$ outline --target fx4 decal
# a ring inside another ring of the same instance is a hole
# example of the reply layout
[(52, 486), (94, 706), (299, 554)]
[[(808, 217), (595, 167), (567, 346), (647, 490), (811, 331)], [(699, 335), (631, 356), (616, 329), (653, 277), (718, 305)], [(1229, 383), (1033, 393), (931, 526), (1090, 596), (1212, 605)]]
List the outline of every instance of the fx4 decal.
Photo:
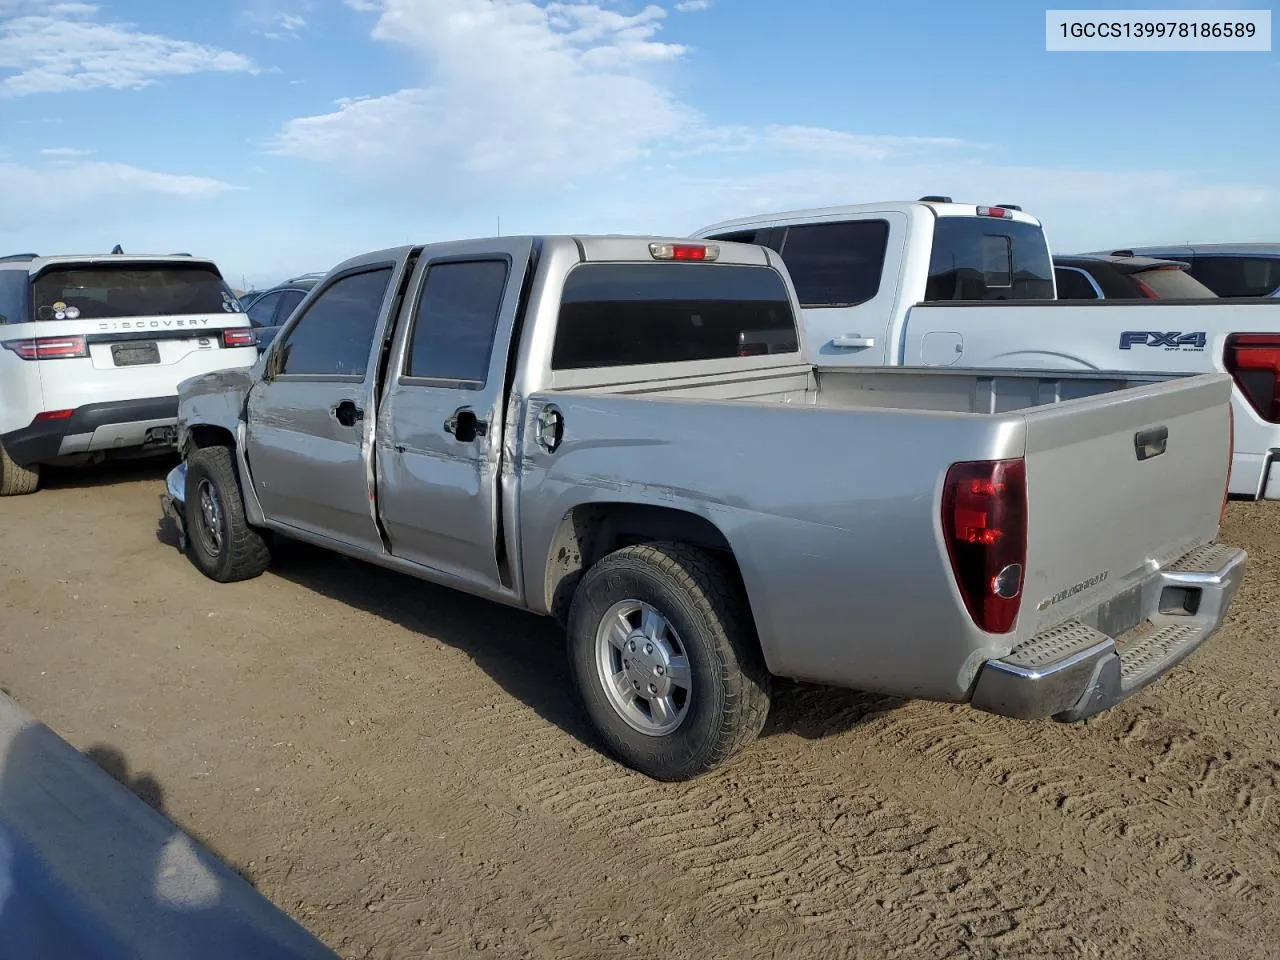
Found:
[(1119, 350), (1130, 350), (1134, 345), (1162, 348), (1166, 350), (1184, 350), (1199, 351), (1205, 349), (1207, 341), (1207, 332), (1191, 332), (1125, 331), (1120, 334)]

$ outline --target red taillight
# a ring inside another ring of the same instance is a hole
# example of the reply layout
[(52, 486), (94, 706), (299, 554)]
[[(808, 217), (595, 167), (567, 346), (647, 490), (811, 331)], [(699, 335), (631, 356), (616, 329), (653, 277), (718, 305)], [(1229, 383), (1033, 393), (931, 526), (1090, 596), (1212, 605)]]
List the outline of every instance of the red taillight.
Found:
[(256, 342), (256, 335), (253, 327), (245, 327), (241, 328), (228, 328), (221, 330), (224, 347), (240, 347), (253, 346)]
[(42, 360), (68, 358), (83, 358), (88, 356), (87, 342), (85, 336), (55, 336), (16, 340), (4, 341), (3, 346), (25, 360)]
[(1280, 423), (1280, 334), (1233, 334), (1227, 338), (1224, 350), (1223, 361), (1225, 367), (1254, 410), (1267, 422)]
[(1026, 520), (1027, 508), (1025, 462), (1021, 459), (955, 463), (946, 474), (942, 499), (942, 526), (954, 576), (971, 618), (982, 629), (991, 633), (1008, 633), (1013, 627), (1020, 609), (1026, 554)]
[(44, 411), (37, 414), (33, 419), (33, 423), (44, 421), (70, 419), (75, 413), (75, 409), (62, 409), (60, 410)]
[(1013, 219), (1013, 212), (1011, 209), (997, 206), (978, 206), (975, 211), (978, 216), (1008, 219)]

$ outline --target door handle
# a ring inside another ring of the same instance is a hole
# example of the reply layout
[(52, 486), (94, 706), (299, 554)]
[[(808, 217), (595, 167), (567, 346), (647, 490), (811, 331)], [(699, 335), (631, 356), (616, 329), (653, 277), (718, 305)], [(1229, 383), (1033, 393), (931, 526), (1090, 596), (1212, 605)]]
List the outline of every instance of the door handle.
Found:
[(832, 344), (837, 347), (848, 348), (867, 348), (875, 345), (875, 338), (864, 337), (854, 334), (848, 334), (833, 339)]
[(446, 433), (452, 435), (460, 442), (466, 443), (474, 441), (478, 437), (485, 436), (487, 429), (487, 422), (479, 419), (472, 408), (463, 406), (457, 409), (444, 423), (443, 427)]
[(344, 399), (330, 409), (331, 416), (336, 422), (345, 427), (351, 427), (363, 419), (364, 413), (352, 400)]

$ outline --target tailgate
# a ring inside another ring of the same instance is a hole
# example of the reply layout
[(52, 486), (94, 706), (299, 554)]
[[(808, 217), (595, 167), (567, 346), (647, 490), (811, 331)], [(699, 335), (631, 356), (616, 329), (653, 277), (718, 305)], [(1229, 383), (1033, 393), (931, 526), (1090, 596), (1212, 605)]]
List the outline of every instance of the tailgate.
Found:
[(1229, 468), (1231, 379), (1223, 374), (1206, 374), (1144, 385), (1112, 393), (1033, 409), (1027, 412), (1026, 459), (1028, 508), (1028, 553), (1018, 636), (1023, 639), (1112, 599), (1108, 625), (1120, 632), (1138, 623), (1138, 605), (1125, 602), (1126, 591), (1161, 567), (1217, 536)]
[(242, 337), (251, 334), (247, 319), (243, 313), (225, 313), (176, 317), (133, 317), (116, 320), (65, 320), (21, 325), (23, 337), (63, 345), (75, 351), (71, 355), (42, 359), (38, 365), (47, 406), (60, 409), (116, 400), (176, 395), (178, 383), (191, 376), (225, 367), (250, 365), (257, 359), (256, 345), (227, 345), (223, 330), (236, 329)]

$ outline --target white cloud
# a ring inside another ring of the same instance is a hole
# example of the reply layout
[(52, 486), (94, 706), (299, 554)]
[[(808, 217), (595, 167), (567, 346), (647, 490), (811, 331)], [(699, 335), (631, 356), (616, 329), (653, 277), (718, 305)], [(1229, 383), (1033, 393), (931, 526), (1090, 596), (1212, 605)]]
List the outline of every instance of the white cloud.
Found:
[(99, 8), (94, 4), (40, 0), (0, 0), (0, 47), (0, 97), (15, 97), (41, 93), (90, 90), (95, 88), (134, 89), (153, 84), (158, 77), (208, 72), (253, 72), (257, 69), (250, 59), (238, 53), (188, 41), (142, 32), (129, 24), (97, 20)]
[(712, 153), (749, 155), (755, 158), (783, 159), (794, 162), (798, 159), (824, 158), (832, 160), (863, 159), (882, 159), (973, 147), (977, 144), (950, 137), (862, 134), (809, 126), (770, 124), (757, 127), (743, 126), (715, 126), (695, 129), (684, 136), (684, 141), (666, 155), (673, 157)]
[(290, 121), (268, 145), (269, 152), (321, 161), (370, 172), (411, 169), (424, 176), (447, 177), (455, 184), (480, 175), (512, 177), (524, 182), (563, 180), (616, 167), (638, 158), (654, 143), (698, 124), (698, 116), (648, 72), (684, 54), (684, 47), (655, 40), (666, 11), (651, 5), (630, 16), (594, 3), (558, 2), (540, 5), (529, 0), (381, 0), (372, 36), (415, 57), (433, 82), (381, 96), (344, 99), (333, 112)]
[(708, 9), (712, 4), (712, 0), (681, 0), (681, 2), (676, 3), (675, 8), (678, 12), (686, 13), (702, 11)]
[(44, 165), (24, 165), (13, 163), (0, 163), (0, 209), (4, 210), (7, 227), (73, 210), (82, 214), (84, 206), (143, 197), (177, 200), (200, 200), (214, 197), (234, 189), (230, 184), (207, 177), (157, 172), (119, 163), (99, 162), (75, 162)]
[(52, 148), (44, 148), (40, 152), (43, 156), (60, 158), (88, 156), (94, 153), (94, 150), (68, 147), (54, 147)]
[(346, 0), (347, 6), (378, 13), (371, 36), (417, 60), (429, 82), (385, 94), (339, 99), (333, 111), (291, 120), (265, 146), (270, 153), (334, 165), (376, 179), (404, 173), (438, 193), (491, 194), (497, 189), (531, 186), (554, 189), (586, 176), (612, 174), (655, 155), (672, 160), (713, 153), (770, 158), (789, 165), (822, 156), (836, 162), (949, 153), (967, 145), (955, 138), (860, 134), (795, 125), (715, 126), (676, 93), (669, 72), (690, 48), (658, 39), (668, 12), (653, 3), (629, 14), (611, 0)]
[(308, 25), (313, 6), (312, 0), (253, 0), (241, 14), (241, 19), (248, 29), (269, 39), (278, 40), (298, 39), (300, 34)]

